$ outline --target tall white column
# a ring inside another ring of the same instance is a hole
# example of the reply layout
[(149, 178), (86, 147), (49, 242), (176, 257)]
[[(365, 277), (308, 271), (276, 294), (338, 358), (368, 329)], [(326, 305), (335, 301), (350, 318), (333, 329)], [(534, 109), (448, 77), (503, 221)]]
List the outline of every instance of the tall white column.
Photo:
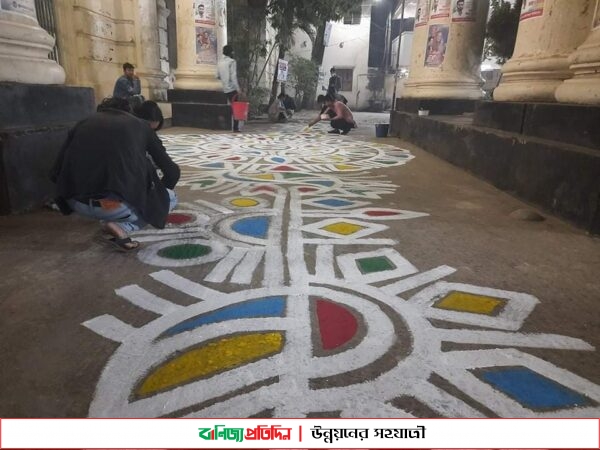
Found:
[(37, 20), (34, 0), (22, 0), (18, 2), (6, 2), (5, 6), (0, 6), (0, 81), (7, 81), (31, 84), (63, 84), (65, 80), (65, 72), (59, 64), (47, 58), (54, 46), (54, 38), (41, 28)]
[[(219, 34), (217, 30), (217, 16), (218, 12), (214, 0), (197, 1), (187, 0), (176, 0), (177, 40), (178, 67), (175, 72), (175, 89), (190, 89), (216, 91), (222, 91), (222, 84), (216, 77), (217, 56), (220, 52)], [(202, 16), (198, 13), (198, 7), (201, 3), (204, 6)]]
[(502, 80), (494, 92), (494, 99), (501, 101), (536, 101), (551, 102), (555, 101), (555, 90), (573, 74), (570, 69), (569, 56), (588, 36), (591, 26), (596, 0), (524, 0), (522, 17), (520, 22), (513, 56), (502, 68)]
[(157, 0), (159, 36), (159, 50), (161, 69), (167, 76), (165, 80), (171, 89), (168, 74), (170, 74), (170, 65), (168, 49), (167, 19), (171, 11), (167, 9), (165, 0)]
[(582, 45), (579, 46), (576, 51), (569, 56), (570, 70), (574, 75), (573, 78), (567, 80), (558, 87), (555, 94), (556, 98), (559, 102), (573, 103), (595, 105), (600, 105), (600, 0), (596, 0), (595, 10), (595, 14), (592, 31)]
[(157, 4), (155, 0), (137, 0), (136, 11), (136, 34), (137, 40), (136, 51), (138, 64), (137, 73), (141, 79), (142, 92), (145, 97), (149, 99), (161, 101), (166, 100), (166, 92), (168, 85), (165, 80), (166, 74), (161, 69), (160, 49), (159, 38), (159, 26)]
[(483, 83), (480, 72), (481, 60), (489, 4), (489, 0), (430, 0), (429, 2), (420, 0), (417, 11), (421, 9), (422, 20), (417, 20), (413, 38), (412, 59), (409, 76), (404, 85), (403, 97), (453, 99), (480, 99), (483, 94), (481, 87)]

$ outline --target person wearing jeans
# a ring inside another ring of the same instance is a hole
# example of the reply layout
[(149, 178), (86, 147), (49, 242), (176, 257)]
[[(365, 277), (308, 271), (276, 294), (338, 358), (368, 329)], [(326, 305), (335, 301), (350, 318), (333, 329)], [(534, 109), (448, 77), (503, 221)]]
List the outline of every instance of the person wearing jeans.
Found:
[[(132, 241), (128, 234), (149, 224), (156, 228), (164, 228), (170, 211), (176, 203), (176, 197), (173, 190), (180, 176), (180, 169), (170, 158), (151, 124), (157, 122), (152, 116), (147, 122), (129, 113), (129, 102), (125, 99), (111, 98), (105, 100), (98, 108), (98, 112), (76, 124), (71, 131), (56, 160), (51, 176), (57, 187), (56, 203), (64, 214), (76, 212), (84, 216), (100, 220), (103, 230), (112, 236), (108, 241), (125, 252), (139, 247), (139, 242)], [(162, 179), (157, 172), (157, 168), (162, 172)]]

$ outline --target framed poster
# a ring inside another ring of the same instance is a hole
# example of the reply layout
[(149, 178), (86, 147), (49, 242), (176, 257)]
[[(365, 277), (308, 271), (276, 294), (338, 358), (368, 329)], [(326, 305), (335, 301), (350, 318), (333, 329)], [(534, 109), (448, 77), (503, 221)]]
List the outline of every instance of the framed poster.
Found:
[(196, 64), (217, 64), (217, 47), (216, 36), (213, 28), (196, 26)]
[(432, 19), (445, 18), (450, 17), (451, 5), (451, 0), (431, 0), (430, 10), (430, 14), (429, 18)]
[(277, 81), (280, 82), (286, 82), (288, 77), (288, 61), (280, 59), (278, 61), (278, 68)]
[(426, 25), (429, 19), (429, 0), (417, 0), (417, 6), (415, 18), (415, 27), (423, 26)]
[(195, 0), (194, 3), (194, 19), (196, 24), (202, 24), (214, 26), (215, 22), (214, 0)]
[(0, 0), (0, 9), (7, 11), (15, 12), (29, 16), (37, 19), (36, 13), (35, 4), (34, 0)]
[(449, 25), (430, 25), (429, 28), (425, 58), (425, 67), (439, 67), (443, 64), (445, 57), (449, 34)]
[(452, 22), (474, 22), (476, 19), (476, 10), (477, 0), (453, 0), (452, 13)]
[(540, 16), (543, 14), (544, 4), (544, 0), (523, 0), (523, 2), (520, 19), (521, 21)]

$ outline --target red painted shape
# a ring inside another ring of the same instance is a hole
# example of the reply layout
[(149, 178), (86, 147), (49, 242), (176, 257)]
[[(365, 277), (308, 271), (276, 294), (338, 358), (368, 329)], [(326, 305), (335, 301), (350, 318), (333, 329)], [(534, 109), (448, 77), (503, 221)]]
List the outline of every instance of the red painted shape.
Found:
[(318, 188), (308, 187), (300, 187), (298, 190), (298, 191), (303, 192), (313, 192), (318, 190)]
[(167, 219), (167, 223), (179, 225), (191, 222), (194, 219), (191, 215), (179, 213), (172, 213), (170, 214), (169, 214)]
[(322, 346), (323, 350), (331, 350), (342, 346), (352, 339), (357, 332), (358, 326), (358, 322), (352, 313), (346, 308), (336, 303), (323, 299), (317, 299), (317, 316), (318, 320)]
[(275, 188), (273, 186), (265, 185), (261, 185), (251, 190), (251, 192), (264, 191), (275, 192)]
[(236, 161), (242, 159), (238, 156), (233, 156), (235, 157), (226, 158), (227, 161)]
[(377, 210), (372, 210), (364, 212), (366, 215), (371, 216), (377, 217), (378, 216), (387, 216), (398, 215), (399, 213), (395, 211)]
[(273, 168), (272, 170), (277, 171), (297, 171), (298, 169), (289, 166), (283, 165)]

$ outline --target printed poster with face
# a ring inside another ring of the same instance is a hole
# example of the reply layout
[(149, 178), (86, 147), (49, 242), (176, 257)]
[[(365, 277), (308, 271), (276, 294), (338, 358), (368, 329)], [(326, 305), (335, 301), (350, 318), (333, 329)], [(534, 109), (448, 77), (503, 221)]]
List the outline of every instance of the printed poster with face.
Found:
[(425, 59), (424, 65), (427, 67), (439, 67), (443, 64), (445, 57), (449, 33), (449, 25), (443, 25), (430, 25), (429, 28)]
[(214, 4), (214, 0), (195, 0), (194, 3), (194, 19), (196, 24), (215, 25)]
[(521, 21), (540, 16), (543, 14), (544, 4), (544, 0), (523, 0), (522, 9), (520, 19)]
[(446, 18), (450, 16), (451, 6), (451, 0), (431, 0), (430, 14), (429, 18), (431, 19)]
[(453, 0), (452, 13), (452, 22), (471, 22), (475, 21), (477, 0)]
[(34, 0), (1, 0), (0, 5), (0, 9), (17, 13), (23, 14), (37, 19), (35, 5)]
[(415, 18), (415, 27), (423, 26), (426, 25), (429, 19), (429, 0), (417, 0), (417, 6)]
[(197, 54), (196, 63), (199, 64), (217, 64), (217, 42), (214, 28), (202, 27), (196, 26), (196, 56)]

